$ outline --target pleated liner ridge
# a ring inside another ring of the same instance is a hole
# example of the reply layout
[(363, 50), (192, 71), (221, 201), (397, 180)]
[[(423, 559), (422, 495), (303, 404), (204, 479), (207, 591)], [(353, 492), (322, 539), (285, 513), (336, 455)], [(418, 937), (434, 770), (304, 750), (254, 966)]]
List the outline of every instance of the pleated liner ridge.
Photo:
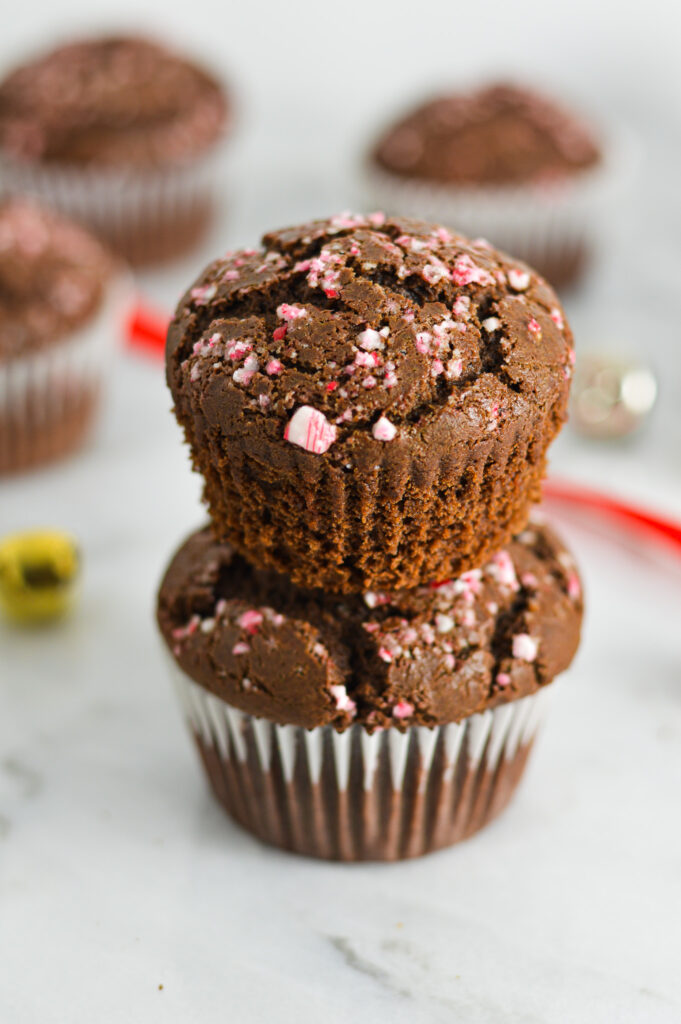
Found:
[(454, 843), (475, 833), (500, 813), (509, 802), (523, 771), (546, 705), (545, 690), (459, 722), (433, 728), (413, 727), (403, 733), (392, 729), (370, 734), (360, 725), (339, 734), (329, 726), (311, 730), (275, 724), (241, 712), (199, 686), (173, 664), (174, 677), (181, 703), (215, 796), (235, 820), (265, 842), (300, 854), (342, 861), (389, 861), (419, 856)]
[(284, 471), (249, 456), (239, 447), (208, 431), (204, 438), (208, 451), (194, 455), (196, 468), (204, 475), (206, 496), (216, 531), (257, 564), (287, 575), (300, 586), (324, 586), (343, 592), (381, 588), (405, 588), (453, 576), (485, 562), (526, 524), (530, 506), (539, 499), (547, 446), (559, 427), (562, 413), (556, 407), (517, 423), (500, 438), (489, 436), (469, 451), (442, 458), (433, 444), (430, 455), (389, 452), (369, 471), (351, 475), (304, 451), (290, 453), (297, 463)]

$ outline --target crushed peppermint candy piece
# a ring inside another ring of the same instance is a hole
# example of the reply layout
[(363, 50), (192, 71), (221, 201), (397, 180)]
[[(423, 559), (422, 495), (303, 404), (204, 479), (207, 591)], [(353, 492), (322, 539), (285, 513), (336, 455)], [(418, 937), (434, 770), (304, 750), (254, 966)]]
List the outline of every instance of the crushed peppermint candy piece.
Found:
[(530, 284), (531, 279), (529, 273), (521, 270), (513, 268), (507, 271), (507, 275), (510, 286), (517, 292), (521, 292), (527, 290)]
[(195, 305), (204, 305), (211, 300), (215, 296), (217, 289), (215, 283), (202, 286), (198, 286), (191, 289), (190, 296)]
[(361, 332), (358, 338), (359, 343), (361, 348), (368, 352), (379, 349), (383, 349), (385, 345), (384, 339), (378, 331), (368, 328)]
[(237, 624), (248, 633), (254, 635), (263, 621), (263, 614), (256, 610), (246, 610), (237, 620)]
[(284, 369), (283, 365), (278, 359), (272, 359), (267, 362), (265, 369), (268, 376), (272, 376), (280, 374)]
[(354, 700), (350, 698), (344, 685), (338, 684), (329, 687), (330, 694), (335, 701), (337, 710), (346, 712), (352, 714), (356, 712), (357, 706)]
[(375, 439), (381, 441), (388, 442), (393, 440), (397, 433), (397, 429), (393, 423), (385, 416), (381, 416), (377, 422), (372, 426), (372, 434)]
[(563, 330), (565, 326), (564, 318), (561, 311), (558, 307), (553, 307), (550, 313), (550, 317), (560, 330)]
[(496, 317), (489, 317), (482, 321), (482, 326), (488, 333), (492, 333), (493, 331), (498, 330), (501, 326), (501, 321)]
[(538, 648), (538, 641), (524, 632), (513, 637), (512, 646), (512, 653), (514, 658), (528, 662), (532, 662), (536, 659)]
[(528, 323), (528, 329), (534, 336), (537, 341), (541, 340), (542, 334), (542, 330), (540, 325), (536, 319), (533, 316)]
[(392, 716), (397, 719), (400, 720), (410, 717), (414, 714), (415, 707), (409, 702), (405, 700), (401, 700), (392, 708)]
[(259, 368), (259, 364), (257, 358), (250, 354), (246, 359), (242, 367), (236, 370), (232, 376), (234, 381), (239, 384), (248, 385)]
[(233, 646), (232, 650), (232, 654), (237, 656), (245, 654), (250, 651), (250, 645), (243, 641), (239, 641)]
[(501, 672), (496, 675), (496, 683), (501, 687), (505, 687), (511, 684), (511, 676), (507, 673)]
[(439, 633), (448, 633), (455, 627), (455, 621), (451, 616), (441, 613), (437, 613), (435, 616), (435, 622), (436, 628)]
[(284, 438), (288, 441), (316, 454), (324, 454), (337, 439), (337, 428), (329, 422), (322, 413), (310, 406), (303, 406), (298, 408), (285, 428)]
[(304, 307), (283, 303), (278, 306), (276, 311), (279, 318), (289, 322), (299, 319), (304, 318), (308, 316), (308, 312)]

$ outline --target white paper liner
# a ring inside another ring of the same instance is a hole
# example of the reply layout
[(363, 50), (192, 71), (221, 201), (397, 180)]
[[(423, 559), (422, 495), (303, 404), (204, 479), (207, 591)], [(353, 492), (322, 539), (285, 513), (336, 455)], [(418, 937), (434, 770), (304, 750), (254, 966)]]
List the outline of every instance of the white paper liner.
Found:
[[(52, 458), (72, 449), (84, 436), (98, 406), (103, 382), (106, 378), (116, 346), (122, 340), (125, 317), (129, 311), (133, 292), (128, 276), (120, 275), (109, 284), (99, 310), (91, 320), (72, 334), (35, 352), (0, 361), (0, 472), (17, 470)], [(63, 433), (65, 438), (64, 445), (59, 444)]]
[(195, 683), (172, 661), (172, 675), (190, 730), (196, 739), (216, 795), (238, 821), (265, 840), (306, 854), (345, 860), (390, 860), (419, 855), (471, 835), (504, 808), (516, 785), (545, 710), (546, 690), (470, 717), (460, 723), (430, 728), (415, 725), (403, 733), (393, 728), (370, 734), (360, 725), (339, 733), (327, 726), (311, 730), (269, 722), (238, 710)]
[(387, 213), (407, 216), (445, 225), (471, 238), (484, 238), (495, 246), (543, 271), (555, 267), (558, 272), (555, 283), (562, 284), (580, 269), (580, 262), (602, 246), (608, 233), (609, 217), (616, 199), (631, 174), (631, 148), (624, 138), (611, 140), (598, 167), (578, 173), (556, 187), (449, 187), (424, 181), (410, 180), (393, 175), (367, 160), (362, 171), (363, 200), (367, 209), (380, 209)]
[(184, 165), (135, 170), (127, 169), (46, 165), (16, 160), (0, 152), (0, 188), (10, 195), (25, 195), (88, 227), (105, 240), (121, 255), (132, 262), (146, 262), (145, 251), (150, 245), (155, 251), (163, 241), (153, 237), (154, 232), (168, 235), (169, 256), (173, 255), (173, 225), (177, 223), (179, 232), (205, 216), (205, 212), (216, 200), (225, 165), (224, 144), (222, 140)]

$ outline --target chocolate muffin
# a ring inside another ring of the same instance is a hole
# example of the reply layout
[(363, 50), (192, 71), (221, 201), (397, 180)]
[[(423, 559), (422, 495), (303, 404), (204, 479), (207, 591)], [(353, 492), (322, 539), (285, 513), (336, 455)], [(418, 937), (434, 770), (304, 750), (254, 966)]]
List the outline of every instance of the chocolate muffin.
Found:
[(565, 419), (573, 354), (571, 333), (553, 290), (532, 270), (481, 242), (471, 242), (442, 228), (414, 221), (344, 215), (265, 235), (262, 249), (232, 253), (212, 263), (180, 302), (167, 339), (167, 378), (197, 471), (201, 471), (215, 531), (258, 565), (288, 575), (298, 585), (341, 591), (411, 587), (476, 568), (524, 526), (531, 503), (537, 500), (548, 446)]
[(604, 156), (591, 128), (558, 104), (530, 90), (506, 84), (488, 86), (474, 92), (438, 96), (414, 108), (389, 128), (373, 147), (369, 158), (372, 198), (387, 209), (432, 218), (484, 236), (537, 267), (553, 283), (560, 286), (577, 278), (587, 253), (587, 234), (590, 216), (597, 215)]
[(4, 183), (10, 190), (30, 192), (88, 223), (125, 257), (137, 263), (169, 258), (193, 245), (205, 228), (211, 213), (215, 153), (225, 133), (230, 110), (220, 84), (202, 68), (152, 41), (135, 37), (106, 37), (64, 45), (17, 68), (0, 83), (0, 157)]
[(83, 441), (91, 424), (99, 396), (101, 378), (120, 319), (121, 287), (116, 264), (96, 239), (64, 219), (19, 199), (0, 204), (0, 473), (22, 469), (67, 453)]
[(178, 671), (178, 683), (198, 748), (217, 797), (238, 821), (265, 840), (301, 852), (344, 859), (385, 859), (420, 854), (451, 843), (479, 829), (507, 803), (520, 776), (534, 736), (537, 696), (572, 660), (578, 644), (582, 611), (581, 586), (572, 558), (550, 528), (535, 521), (487, 564), (458, 578), (408, 591), (333, 596), (322, 590), (304, 591), (277, 574), (256, 569), (229, 545), (216, 542), (208, 527), (192, 535), (174, 556), (159, 591), (158, 623)]

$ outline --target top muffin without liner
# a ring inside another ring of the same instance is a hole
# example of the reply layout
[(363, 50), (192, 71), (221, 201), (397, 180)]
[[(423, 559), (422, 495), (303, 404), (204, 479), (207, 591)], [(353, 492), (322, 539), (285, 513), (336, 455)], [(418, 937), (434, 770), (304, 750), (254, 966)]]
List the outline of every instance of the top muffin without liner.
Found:
[(262, 249), (233, 252), (213, 262), (181, 300), (167, 337), (167, 374), (178, 418), (190, 444), (195, 467), (203, 474), (214, 530), (259, 566), (278, 570), (300, 585), (344, 591), (413, 586), (456, 575), (481, 564), (525, 525), (531, 503), (538, 499), (547, 448), (565, 418), (573, 357), (572, 336), (555, 293), (538, 274), (480, 240), (472, 242), (438, 226), (375, 215), (366, 218), (344, 215), (265, 235)]

